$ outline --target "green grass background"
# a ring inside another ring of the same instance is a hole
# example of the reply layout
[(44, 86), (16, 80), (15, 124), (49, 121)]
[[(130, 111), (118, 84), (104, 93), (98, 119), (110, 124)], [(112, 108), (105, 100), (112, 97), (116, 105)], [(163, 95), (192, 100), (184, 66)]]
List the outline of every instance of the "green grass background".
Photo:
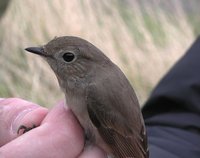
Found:
[(90, 41), (98, 47), (118, 65), (126, 75), (132, 84), (142, 105), (148, 97), (152, 89), (160, 79), (169, 69), (184, 53), (199, 34), (200, 32), (200, 1), (196, 0), (170, 0), (166, 1), (154, 0), (103, 0), (99, 1), (91, 0), (48, 0), (44, 1), (38, 0), (0, 0), (0, 97), (20, 97), (35, 102), (44, 106), (50, 106), (54, 104), (59, 100), (63, 98), (63, 95), (58, 87), (56, 79), (48, 66), (43, 60), (36, 56), (28, 54), (24, 51), (25, 47), (45, 44), (56, 36), (70, 35), (79, 36)]

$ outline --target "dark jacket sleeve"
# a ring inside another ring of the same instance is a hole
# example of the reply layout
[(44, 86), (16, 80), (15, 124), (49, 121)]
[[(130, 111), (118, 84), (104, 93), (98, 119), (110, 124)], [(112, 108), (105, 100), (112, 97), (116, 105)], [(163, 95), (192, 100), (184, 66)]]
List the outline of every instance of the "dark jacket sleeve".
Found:
[(200, 36), (188, 51), (172, 68), (164, 77), (156, 87), (152, 93), (149, 99), (146, 103), (142, 110), (145, 122), (147, 128), (149, 145), (150, 154), (150, 158), (200, 158)]

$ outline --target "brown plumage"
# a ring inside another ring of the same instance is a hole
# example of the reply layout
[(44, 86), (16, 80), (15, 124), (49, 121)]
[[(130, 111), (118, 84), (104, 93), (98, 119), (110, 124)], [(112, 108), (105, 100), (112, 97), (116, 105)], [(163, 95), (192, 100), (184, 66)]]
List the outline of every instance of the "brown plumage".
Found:
[(116, 65), (97, 48), (90, 43), (78, 37), (65, 36), (63, 37), (55, 38), (46, 45), (42, 47), (32, 47), (25, 49), (28, 51), (42, 56), (49, 64), (57, 76), (59, 84), (66, 97), (66, 103), (72, 110), (78, 119), (85, 131), (86, 137), (86, 145), (95, 144), (105, 150), (110, 156), (114, 156), (116, 158), (148, 158), (147, 139), (145, 128), (138, 101), (133, 89), (123, 73)]

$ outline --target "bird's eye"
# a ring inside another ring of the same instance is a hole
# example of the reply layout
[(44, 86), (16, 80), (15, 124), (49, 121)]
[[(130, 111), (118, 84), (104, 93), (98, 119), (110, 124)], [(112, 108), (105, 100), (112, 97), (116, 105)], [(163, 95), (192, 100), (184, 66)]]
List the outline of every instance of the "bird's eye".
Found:
[(75, 56), (73, 53), (69, 52), (65, 53), (64, 53), (62, 57), (63, 57), (63, 59), (67, 62), (72, 62), (74, 60)]

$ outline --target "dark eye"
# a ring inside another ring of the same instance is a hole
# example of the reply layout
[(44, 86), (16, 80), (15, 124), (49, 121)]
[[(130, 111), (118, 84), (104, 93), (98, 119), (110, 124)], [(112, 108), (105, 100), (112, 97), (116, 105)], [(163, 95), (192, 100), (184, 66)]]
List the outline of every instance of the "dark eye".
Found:
[(63, 53), (63, 58), (66, 62), (70, 62), (74, 60), (75, 56), (73, 53), (69, 52), (68, 52), (64, 54)]

